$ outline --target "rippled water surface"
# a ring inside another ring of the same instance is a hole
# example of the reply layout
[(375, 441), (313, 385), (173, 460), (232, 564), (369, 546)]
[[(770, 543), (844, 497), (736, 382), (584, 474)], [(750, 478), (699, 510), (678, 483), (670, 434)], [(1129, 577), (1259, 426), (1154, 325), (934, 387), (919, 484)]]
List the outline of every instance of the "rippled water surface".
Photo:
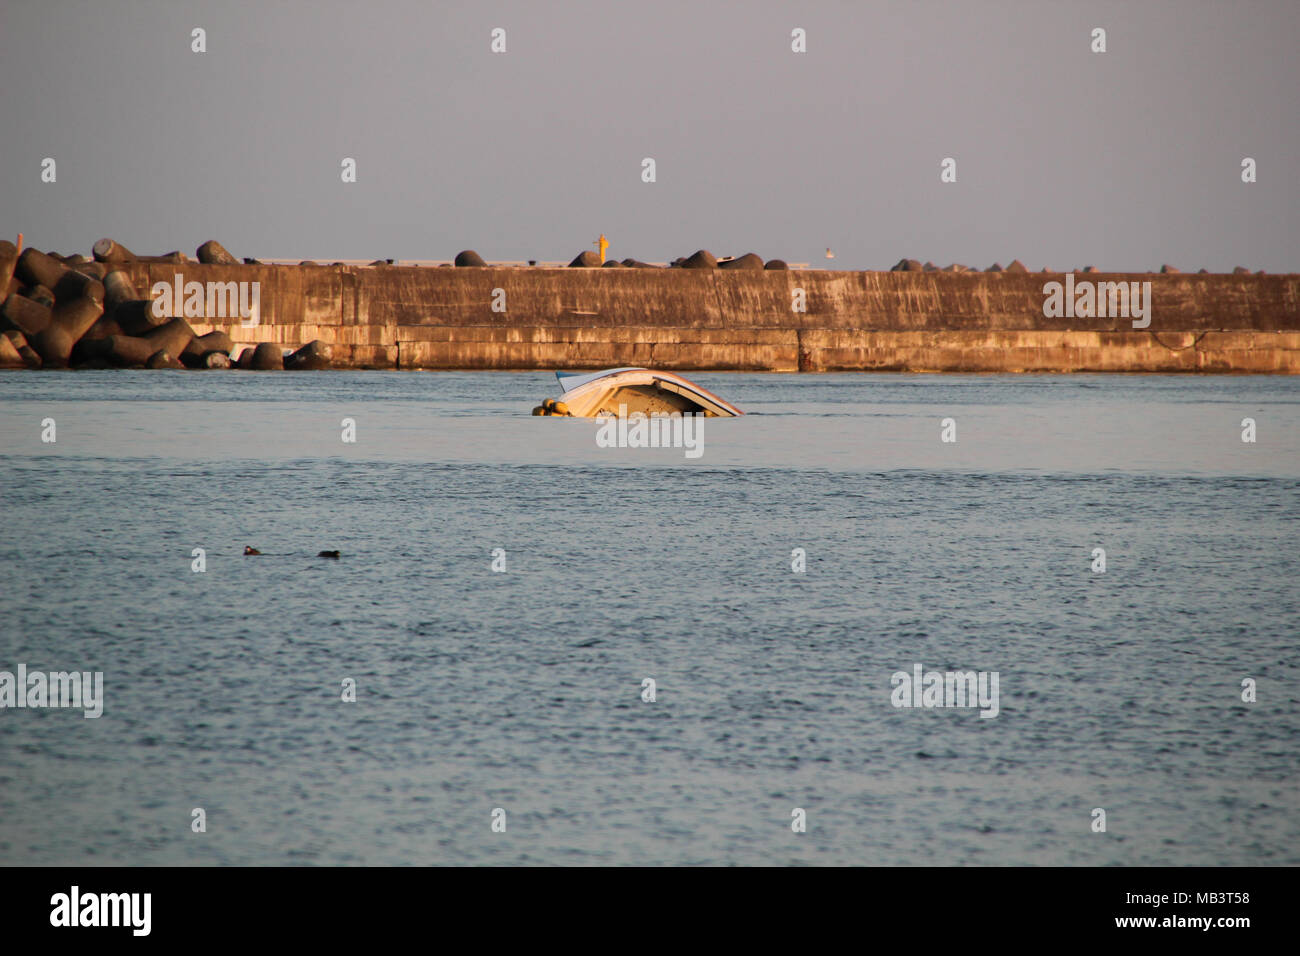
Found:
[[(751, 414), (705, 423), (704, 451), (598, 448), (593, 423), (530, 417), (531, 406), (558, 391), (548, 373), (89, 373), (0, 374), (0, 669), (103, 671), (106, 701), (99, 720), (70, 710), (0, 709), (0, 863), (192, 864), (694, 863), (965, 864), (1300, 864), (1300, 669), (1297, 665), (1300, 519), (1300, 381), (1280, 377), (692, 375)], [(990, 720), (969, 709), (894, 708), (890, 675), (913, 667), (999, 672), (1001, 712)], [(191, 832), (192, 808), (206, 809), (207, 833)], [(807, 833), (790, 831), (794, 807), (807, 810)], [(1257, 680), (1258, 702), (1242, 703), (1242, 679)], [(1095, 807), (1106, 808), (1107, 833), (1090, 832)], [(356, 680), (357, 702), (340, 701), (343, 679)], [(957, 442), (940, 442), (942, 419), (953, 418)], [(1258, 441), (1242, 443), (1242, 419), (1255, 420)], [(507, 811), (507, 832), (490, 830), (496, 807)], [(640, 700), (645, 677), (657, 682), (657, 701)], [(193, 548), (205, 549), (206, 572), (191, 571)], [(42, 420), (55, 420), (56, 442), (41, 442)], [(1091, 570), (1096, 547), (1106, 549), (1106, 573)], [(493, 549), (505, 549), (506, 572), (492, 572)], [(356, 443), (342, 442), (343, 419), (355, 422)]]

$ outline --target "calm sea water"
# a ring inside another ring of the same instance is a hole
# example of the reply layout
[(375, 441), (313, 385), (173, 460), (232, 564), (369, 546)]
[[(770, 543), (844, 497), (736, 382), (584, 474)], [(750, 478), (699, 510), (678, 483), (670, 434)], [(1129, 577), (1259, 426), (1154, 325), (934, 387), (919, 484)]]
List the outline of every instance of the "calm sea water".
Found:
[[(106, 703), (99, 720), (68, 710), (0, 710), (0, 863), (56, 864), (611, 864), (1300, 864), (1300, 591), (1300, 380), (1278, 377), (693, 375), (752, 414), (705, 423), (704, 451), (597, 448), (591, 422), (530, 418), (531, 406), (558, 391), (550, 374), (91, 372), (0, 375), (0, 669), (103, 671)], [(892, 707), (890, 674), (924, 668), (999, 672), (1000, 713)], [(1090, 832), (1095, 807), (1107, 810), (1107, 833)], [(194, 807), (206, 809), (207, 833), (190, 831)], [(807, 833), (791, 832), (792, 809), (807, 811)], [(1242, 679), (1257, 680), (1258, 701), (1242, 703)], [(957, 442), (940, 442), (941, 419), (955, 420)], [(1258, 441), (1242, 443), (1242, 418), (1255, 419)], [(343, 679), (356, 680), (356, 703), (340, 701)], [(507, 832), (491, 831), (493, 808), (506, 810)], [(640, 700), (645, 677), (657, 681), (657, 701)], [(206, 572), (192, 572), (193, 548), (206, 550)], [(1106, 573), (1092, 571), (1095, 547), (1106, 549)], [(356, 443), (342, 442), (343, 418), (355, 421)], [(45, 418), (56, 421), (56, 442), (40, 440)], [(791, 570), (795, 548), (806, 550), (806, 572)]]

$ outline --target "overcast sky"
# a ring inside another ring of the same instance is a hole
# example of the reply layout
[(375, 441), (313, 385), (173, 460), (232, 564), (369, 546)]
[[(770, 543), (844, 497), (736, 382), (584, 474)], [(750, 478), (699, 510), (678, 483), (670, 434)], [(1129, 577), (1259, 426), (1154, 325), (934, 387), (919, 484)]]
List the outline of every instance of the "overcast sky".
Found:
[[(0, 233), (67, 254), (109, 235), (140, 253), (185, 252), (214, 237), (239, 257), (445, 259), (469, 247), (492, 259), (569, 259), (605, 232), (612, 256), (664, 260), (704, 247), (720, 255), (748, 252), (823, 265), (828, 245), (836, 268), (887, 268), (903, 256), (979, 266), (1020, 258), (1030, 267), (1148, 270), (1169, 262), (1182, 268), (1300, 270), (1300, 2), (1296, 0), (1085, 2), (1010, 0), (537, 2), (95, 2), (0, 0)], [(1090, 52), (1092, 28), (1106, 28), (1107, 53)], [(1258, 182), (1241, 182), (1242, 158), (1257, 160)], [(940, 183), (940, 162), (955, 158), (957, 182)], [(207, 53), (190, 51), (194, 27), (206, 29)], [(345, 156), (357, 161), (357, 183), (340, 181)], [(791, 52), (791, 30), (806, 30), (807, 53)], [(45, 157), (56, 159), (57, 182), (40, 181)], [(506, 53), (489, 50), (495, 27), (506, 30)], [(645, 157), (655, 158), (657, 182), (641, 182)]]

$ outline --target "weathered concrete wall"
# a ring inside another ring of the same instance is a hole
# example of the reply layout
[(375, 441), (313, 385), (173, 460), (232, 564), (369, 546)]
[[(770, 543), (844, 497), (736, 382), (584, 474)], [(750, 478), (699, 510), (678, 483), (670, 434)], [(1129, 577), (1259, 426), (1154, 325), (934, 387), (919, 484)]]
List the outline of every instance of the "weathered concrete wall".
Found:
[[(333, 346), (336, 363), (344, 366), (461, 369), (595, 368), (634, 364), (682, 370), (1179, 371), (1300, 373), (1300, 275), (1076, 274), (1076, 281), (1149, 281), (1152, 285), (1151, 325), (1135, 331), (1129, 318), (1045, 318), (1043, 285), (1065, 279), (1057, 274), (597, 269), (263, 266), (133, 263), (129, 271), (142, 290), (159, 281), (259, 281), (262, 321), (246, 329), (235, 318), (189, 318), (197, 333), (221, 328), (239, 345), (274, 342), (290, 348), (318, 338)], [(505, 289), (506, 312), (492, 312), (493, 289)], [(791, 310), (796, 288), (806, 291), (806, 313)]]

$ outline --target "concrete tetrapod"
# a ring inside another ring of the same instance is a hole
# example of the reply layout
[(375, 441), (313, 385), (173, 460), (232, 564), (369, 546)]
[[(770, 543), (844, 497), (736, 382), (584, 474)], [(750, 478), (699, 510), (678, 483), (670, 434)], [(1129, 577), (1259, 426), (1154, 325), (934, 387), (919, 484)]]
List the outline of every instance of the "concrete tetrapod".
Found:
[(316, 370), (329, 368), (332, 360), (332, 350), (329, 345), (319, 340), (313, 340), (293, 353), (284, 360), (284, 367), (289, 370)]
[(277, 344), (264, 342), (257, 345), (253, 352), (247, 367), (256, 370), (282, 370), (284, 366), (281, 347)]
[(31, 345), (41, 357), (45, 366), (67, 367), (74, 346), (93, 325), (103, 312), (101, 302), (89, 296), (82, 296), (74, 299), (59, 299), (51, 313), (50, 323), (31, 339)]
[(215, 240), (208, 240), (199, 246), (196, 251), (196, 257), (200, 263), (208, 264), (235, 265), (239, 264), (238, 260), (234, 257), (219, 243)]

